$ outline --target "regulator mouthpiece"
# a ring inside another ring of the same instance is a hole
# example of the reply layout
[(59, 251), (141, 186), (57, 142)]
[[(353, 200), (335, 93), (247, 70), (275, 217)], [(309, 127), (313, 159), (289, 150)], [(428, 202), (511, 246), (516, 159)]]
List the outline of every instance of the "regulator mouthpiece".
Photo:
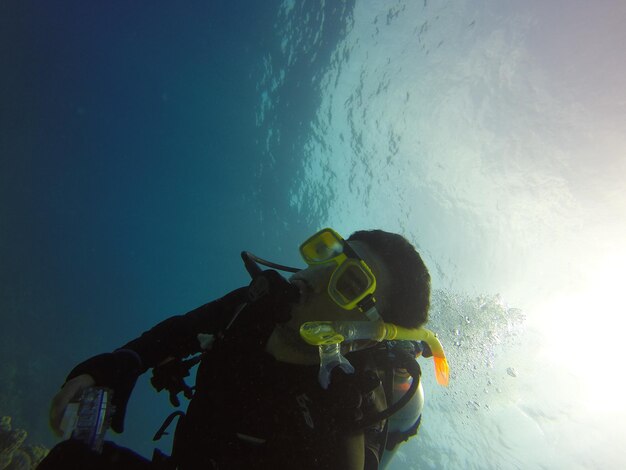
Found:
[(347, 374), (353, 374), (355, 370), (351, 363), (340, 353), (340, 345), (338, 344), (320, 345), (319, 349), (320, 359), (320, 368), (318, 376), (318, 380), (323, 389), (328, 389), (331, 382), (331, 373), (337, 366)]

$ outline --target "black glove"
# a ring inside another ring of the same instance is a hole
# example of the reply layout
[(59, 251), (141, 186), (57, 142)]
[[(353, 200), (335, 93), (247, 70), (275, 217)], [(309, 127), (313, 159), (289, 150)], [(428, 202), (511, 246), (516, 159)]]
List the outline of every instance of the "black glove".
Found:
[(137, 379), (143, 371), (141, 361), (138, 355), (130, 350), (119, 350), (115, 352), (97, 355), (76, 366), (67, 377), (66, 381), (83, 374), (87, 374), (94, 378), (96, 386), (107, 387), (113, 390), (112, 405), (116, 407), (112, 417), (111, 428), (118, 433), (122, 433), (124, 429), (124, 420), (128, 401)]

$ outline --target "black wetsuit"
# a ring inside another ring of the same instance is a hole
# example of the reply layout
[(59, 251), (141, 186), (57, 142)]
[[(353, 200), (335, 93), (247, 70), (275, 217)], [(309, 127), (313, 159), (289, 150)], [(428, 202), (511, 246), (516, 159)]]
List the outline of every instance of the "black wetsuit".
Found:
[[(265, 351), (265, 345), (275, 325), (271, 310), (275, 307), (268, 301), (247, 302), (247, 289), (242, 288), (186, 314), (166, 320), (123, 347), (137, 353), (141, 359), (144, 371), (156, 366), (169, 357), (183, 358), (191, 354), (202, 352), (203, 356), (197, 374), (195, 394), (177, 427), (173, 454), (177, 467), (184, 470), (213, 468), (226, 469), (252, 468), (341, 469), (346, 436), (364, 431), (366, 468), (376, 468), (382, 445), (384, 421), (375, 423), (362, 430), (355, 429), (354, 423), (386, 407), (383, 385), (375, 385), (364, 390), (347, 381), (344, 388), (331, 384), (332, 390), (323, 390), (317, 380), (318, 366), (293, 365), (277, 361)], [(380, 375), (368, 350), (347, 355), (359, 374), (370, 379)], [(217, 339), (210, 350), (202, 351), (197, 335), (203, 333), (215, 335)], [(70, 377), (91, 372), (80, 365), (70, 373)], [(138, 468), (145, 464), (138, 462)]]

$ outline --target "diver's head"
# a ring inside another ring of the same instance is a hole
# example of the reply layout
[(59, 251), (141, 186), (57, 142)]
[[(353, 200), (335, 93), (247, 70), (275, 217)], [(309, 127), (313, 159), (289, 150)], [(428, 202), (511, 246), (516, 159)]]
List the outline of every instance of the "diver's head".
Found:
[(302, 294), (300, 303), (292, 309), (293, 320), (292, 327), (308, 321), (357, 321), (372, 320), (371, 307), (375, 305), (375, 315), (380, 315), (384, 321), (408, 328), (416, 328), (427, 322), (430, 292), (430, 277), (422, 260), (411, 244), (402, 236), (380, 230), (354, 232), (348, 240), (344, 240), (335, 232), (330, 229), (323, 229), (302, 244), (301, 252), (309, 267), (293, 275), (290, 281), (300, 288)]
[(292, 308), (292, 318), (285, 327), (286, 334), (298, 327), (301, 338), (310, 347), (317, 346), (320, 362), (319, 383), (327, 389), (332, 379), (332, 371), (338, 367), (346, 373), (353, 373), (355, 369), (343, 355), (347, 352), (370, 347), (372, 343), (389, 340), (426, 342), (432, 351), (438, 382), (447, 386), (449, 379), (449, 368), (441, 344), (434, 333), (421, 326), (427, 322), (430, 299), (430, 276), (421, 258), (412, 245), (402, 236), (380, 230), (354, 232), (346, 241), (334, 230), (326, 228), (313, 235), (300, 246), (300, 253), (309, 267), (295, 274), (290, 281), (301, 290), (300, 303)]
[[(427, 323), (430, 304), (431, 281), (429, 273), (421, 257), (412, 244), (401, 235), (380, 230), (356, 231), (346, 240), (352, 245), (359, 246), (364, 245), (370, 254), (374, 255), (372, 270), (377, 277), (379, 286), (375, 293), (379, 312), (385, 322), (408, 328), (418, 328)], [(376, 270), (382, 267), (383, 271), (378, 275)], [(377, 264), (376, 259), (380, 260)]]

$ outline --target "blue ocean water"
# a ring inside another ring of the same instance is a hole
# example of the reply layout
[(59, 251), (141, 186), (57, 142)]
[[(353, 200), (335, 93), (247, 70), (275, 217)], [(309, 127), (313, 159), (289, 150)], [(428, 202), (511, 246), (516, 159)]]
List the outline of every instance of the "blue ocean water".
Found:
[[(299, 264), (296, 247), (303, 238), (324, 225), (346, 234), (365, 227), (402, 232), (420, 249), (434, 277), (432, 328), (439, 332), (453, 367), (452, 384), (446, 391), (435, 385), (429, 363), (424, 364), (427, 403), (421, 435), (404, 447), (394, 468), (621, 468), (623, 435), (615, 420), (625, 409), (605, 395), (579, 392), (596, 379), (571, 372), (571, 345), (587, 332), (561, 323), (587, 320), (571, 313), (580, 293), (588, 292), (597, 308), (597, 291), (588, 290), (587, 270), (622, 268), (625, 259), (622, 176), (626, 175), (624, 97), (618, 93), (623, 72), (615, 62), (622, 33), (615, 27), (626, 11), (618, 2), (600, 2), (593, 10), (576, 1), (567, 8), (532, 1), (524, 9), (512, 2), (314, 1), (208, 2), (198, 0), (176, 5), (164, 1), (102, 4), (66, 1), (52, 4), (10, 1), (0, 5), (0, 319), (0, 411), (29, 432), (31, 441), (53, 445), (46, 418), (48, 403), (73, 365), (87, 357), (114, 349), (166, 317), (185, 312), (248, 281), (238, 255), (243, 248), (287, 264)], [(146, 378), (139, 382), (129, 406), (126, 431), (117, 441), (150, 456), (150, 437), (170, 410), (166, 396), (154, 394)], [(612, 324), (624, 307), (609, 302), (598, 311), (599, 323)], [(607, 373), (605, 386), (620, 391), (624, 386)], [(609, 407), (598, 412), (592, 404), (605, 400)], [(576, 59), (563, 59), (574, 46)]]

